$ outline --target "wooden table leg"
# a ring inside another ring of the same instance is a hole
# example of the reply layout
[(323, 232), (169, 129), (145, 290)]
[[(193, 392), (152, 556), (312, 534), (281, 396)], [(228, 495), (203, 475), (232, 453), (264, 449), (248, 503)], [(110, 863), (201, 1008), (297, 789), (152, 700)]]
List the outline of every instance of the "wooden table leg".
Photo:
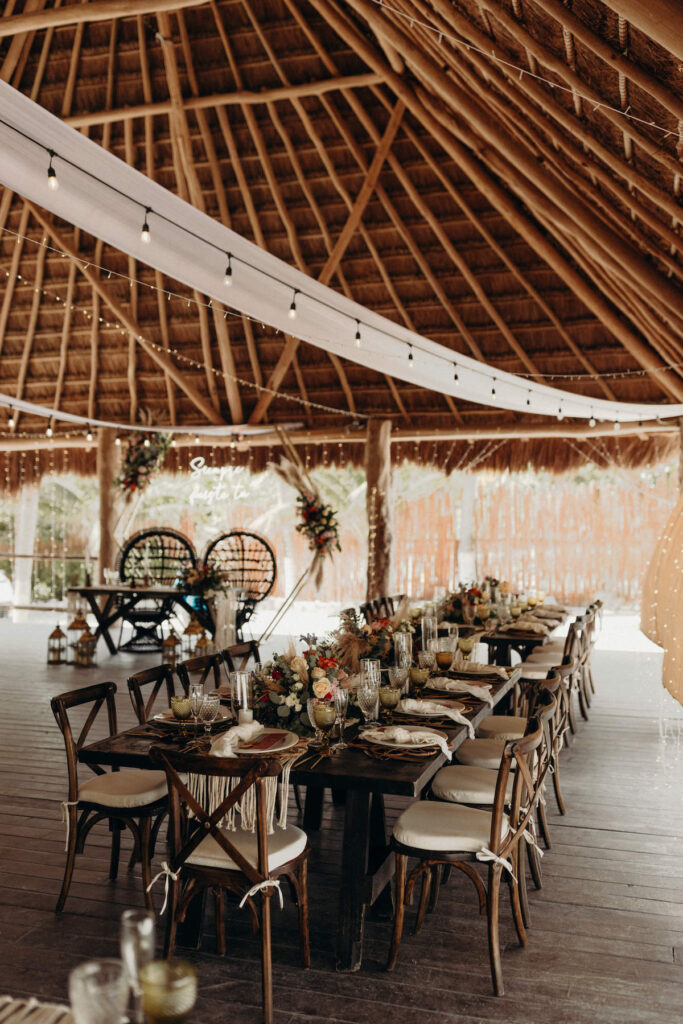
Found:
[[(384, 799), (383, 794), (375, 792), (372, 796), (370, 815), (369, 864), (369, 871), (373, 872), (380, 868), (388, 853), (388, 847), (386, 833), (386, 821)], [(382, 919), (392, 919), (394, 907), (391, 881), (389, 882), (375, 899), (373, 905), (373, 916)]]
[(358, 971), (361, 965), (369, 848), (370, 842), (370, 791), (350, 789), (347, 793), (345, 811), (338, 922), (336, 967), (337, 971)]
[(111, 654), (114, 655), (117, 653), (117, 648), (110, 635), (108, 626), (113, 622), (107, 622), (110, 610), (113, 603), (113, 597), (108, 597), (103, 608), (100, 608), (94, 595), (87, 593), (86, 598), (97, 623), (96, 636), (101, 636), (104, 640)]
[(322, 819), (322, 812), (325, 792), (325, 788), (321, 786), (317, 786), (307, 785), (304, 809), (303, 824), (303, 830), (306, 832), (320, 830)]

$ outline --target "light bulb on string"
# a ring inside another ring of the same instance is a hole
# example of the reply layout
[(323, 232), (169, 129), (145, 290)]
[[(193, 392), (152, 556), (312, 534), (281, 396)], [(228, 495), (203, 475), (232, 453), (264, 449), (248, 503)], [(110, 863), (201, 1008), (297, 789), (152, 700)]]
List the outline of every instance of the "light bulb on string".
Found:
[(145, 437), (143, 444), (144, 444), (144, 447), (149, 448), (150, 446), (150, 441), (149, 437)]
[(151, 243), (151, 234), (149, 225), (148, 220), (148, 216), (151, 212), (151, 208), (147, 208), (145, 213), (145, 217), (141, 233), (141, 239), (142, 243), (147, 244)]
[(232, 286), (232, 262), (231, 264), (232, 257), (232, 253), (227, 253), (227, 264), (225, 272), (224, 281), (225, 286), (229, 287)]
[(293, 293), (293, 297), (289, 309), (289, 314), (290, 319), (295, 319), (297, 315), (296, 301), (296, 297), (299, 291), (296, 288)]
[(621, 428), (621, 423), (617, 420), (615, 420), (613, 426), (615, 432), (619, 432)]
[(595, 427), (596, 425), (596, 420), (594, 415), (592, 414), (589, 420), (589, 426), (591, 427)]
[(531, 397), (531, 391), (529, 391), (526, 401), (527, 408), (531, 406), (531, 400), (530, 395)]
[(496, 395), (496, 391), (495, 384), (496, 380), (494, 377), (491, 389), (491, 395), (494, 396)]
[(121, 445), (121, 439), (118, 435), (115, 439), (115, 446), (120, 447)]
[(457, 363), (454, 363), (454, 378), (453, 376), (454, 382), (458, 382), (459, 378)]
[(54, 152), (50, 150), (49, 152), (50, 158), (49, 166), (47, 172), (48, 186), (51, 191), (56, 191), (59, 187), (59, 183), (55, 169), (53, 165), (53, 160), (55, 156)]
[(14, 429), (15, 425), (15, 419), (13, 411), (11, 404), (9, 407), (9, 411), (8, 426), (10, 430)]
[(199, 445), (200, 443), (200, 439), (199, 435), (196, 435), (194, 439), (194, 443), (195, 445)]
[(53, 428), (52, 430), (51, 419), (48, 423), (46, 430), (46, 437), (51, 438), (53, 434)]
[(360, 321), (356, 320), (355, 346), (355, 347), (360, 349), (361, 345)]
[(413, 362), (413, 349), (411, 344), (408, 344), (408, 362), (412, 364)]
[(557, 417), (558, 421), (562, 421), (564, 418), (564, 414), (561, 407), (559, 407), (558, 410)]
[(90, 424), (87, 425), (87, 430), (86, 439), (88, 442), (92, 442), (93, 438), (92, 430), (90, 426)]

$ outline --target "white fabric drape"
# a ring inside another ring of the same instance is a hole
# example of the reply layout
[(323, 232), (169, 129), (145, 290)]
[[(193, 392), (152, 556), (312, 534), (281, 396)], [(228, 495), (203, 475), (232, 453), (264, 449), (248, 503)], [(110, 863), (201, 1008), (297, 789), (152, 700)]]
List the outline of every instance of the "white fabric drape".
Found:
[[(560, 404), (564, 416), (635, 421), (657, 415), (683, 416), (683, 404), (653, 406), (595, 400), (518, 378), (458, 354), (458, 381), (454, 381), (454, 352), (395, 324), (328, 288), (256, 246), (155, 183), (0, 80), (0, 179), (7, 187), (125, 253), (163, 272), (167, 276), (265, 323), (299, 337), (306, 342), (380, 372), (432, 390), (491, 406), (547, 415), (557, 415)], [(52, 150), (60, 188), (53, 192), (47, 187), (48, 150)], [(233, 254), (232, 288), (225, 287), (224, 277), (228, 252)], [(147, 207), (151, 241), (145, 245), (140, 238)], [(294, 291), (298, 289), (296, 320), (288, 315)], [(361, 321), (361, 348), (355, 347), (356, 321)], [(412, 344), (413, 361), (407, 358)]]
[(671, 514), (658, 543), (649, 566), (644, 583), (641, 612), (641, 630), (651, 640), (664, 649), (663, 671), (662, 680), (664, 686), (679, 703), (683, 703), (683, 496)]

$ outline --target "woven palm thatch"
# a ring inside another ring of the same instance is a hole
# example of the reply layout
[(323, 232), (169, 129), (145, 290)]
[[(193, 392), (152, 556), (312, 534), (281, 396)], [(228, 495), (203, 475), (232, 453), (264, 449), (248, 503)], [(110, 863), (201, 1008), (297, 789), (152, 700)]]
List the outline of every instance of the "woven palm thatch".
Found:
[[(122, 0), (110, 14), (101, 2), (52, 6), (45, 0), (8, 0), (0, 24), (0, 76), (157, 181), (274, 253), (364, 304), (457, 351), (519, 374), (563, 375), (556, 384), (594, 396), (659, 403), (683, 398), (683, 313), (679, 232), (683, 107), (678, 0), (651, 0), (649, 16), (632, 0), (574, 0), (570, 8), (556, 0), (257, 0)], [(80, 415), (134, 422), (145, 408), (156, 424), (206, 424), (196, 396), (224, 423), (302, 422), (303, 427), (336, 431), (350, 423), (348, 413), (392, 418), (396, 431), (502, 428), (513, 431), (542, 420), (459, 401), (383, 376), (237, 316), (226, 319), (187, 289), (5, 190), (0, 195), (0, 391)], [(483, 466), (567, 466), (581, 461), (580, 446), (554, 439), (508, 442), (487, 454), (484, 442), (475, 442)], [(672, 437), (611, 439), (604, 447), (628, 465), (647, 461), (671, 450)], [(394, 459), (416, 456), (454, 468), (465, 442), (431, 440), (394, 444)], [(165, 349), (182, 373), (180, 384), (117, 321), (115, 306), (124, 307), (144, 338)], [(6, 456), (6, 482), (62, 462), (63, 453)], [(362, 446), (351, 434), (349, 444), (312, 445), (309, 462), (361, 460)], [(273, 454), (259, 447), (252, 451), (216, 449), (217, 458), (263, 466)], [(12, 430), (0, 409), (0, 435), (43, 433), (44, 422), (21, 415)], [(94, 452), (70, 452), (71, 466), (94, 469)], [(300, 396), (328, 410), (295, 405), (287, 397)]]

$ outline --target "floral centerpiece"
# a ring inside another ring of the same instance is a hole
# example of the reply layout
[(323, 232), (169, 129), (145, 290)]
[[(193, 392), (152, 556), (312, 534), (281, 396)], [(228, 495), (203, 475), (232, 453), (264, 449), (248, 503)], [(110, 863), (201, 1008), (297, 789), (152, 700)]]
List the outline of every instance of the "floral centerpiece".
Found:
[(341, 552), (337, 515), (331, 505), (327, 504), (318, 496), (305, 492), (297, 497), (297, 506), (301, 521), (296, 527), (296, 531), (307, 537), (309, 549), (322, 556), (332, 556), (334, 551)]
[(362, 620), (354, 608), (342, 613), (340, 626), (334, 634), (334, 644), (335, 652), (344, 668), (351, 672), (358, 672), (360, 659), (369, 658), (379, 660), (384, 666), (392, 666), (394, 657), (393, 637), (396, 632), (415, 633), (415, 628), (411, 621), (404, 617), (404, 612), (401, 607), (393, 618), (378, 618), (369, 623)]
[(230, 585), (225, 573), (216, 562), (208, 560), (204, 562), (200, 561), (193, 566), (187, 566), (183, 568), (175, 586), (205, 599), (210, 599), (218, 593), (225, 593)]
[(122, 455), (120, 471), (114, 482), (125, 492), (127, 498), (145, 489), (162, 463), (170, 447), (172, 437), (162, 432), (140, 430), (129, 434), (124, 444)]
[(347, 676), (329, 644), (318, 642), (316, 636), (302, 636), (301, 640), (307, 645), (301, 654), (297, 654), (293, 647), (285, 654), (277, 654), (254, 673), (255, 709), (256, 716), (263, 724), (287, 729), (305, 736), (313, 731), (307, 710), (307, 701), (312, 697), (333, 701), (336, 687), (345, 683)]

